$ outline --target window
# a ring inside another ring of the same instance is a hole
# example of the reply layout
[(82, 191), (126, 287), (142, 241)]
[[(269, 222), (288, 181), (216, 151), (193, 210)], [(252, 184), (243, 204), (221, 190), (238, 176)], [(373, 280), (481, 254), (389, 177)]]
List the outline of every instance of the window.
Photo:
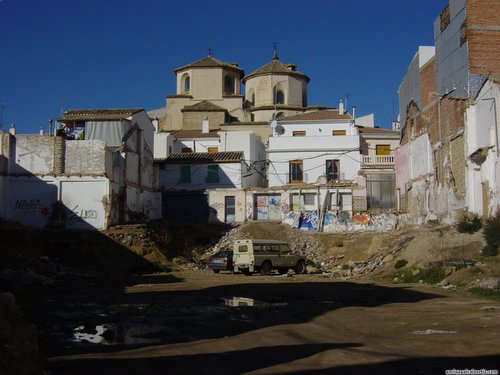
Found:
[(187, 165), (182, 165), (184, 166), (180, 166), (180, 178), (179, 182), (182, 183), (190, 183), (191, 181), (191, 166)]
[(376, 155), (379, 156), (383, 156), (390, 155), (390, 145), (376, 145)]
[(303, 194), (304, 200), (304, 205), (315, 205), (316, 203), (316, 194), (310, 193), (305, 193)]
[(218, 147), (208, 147), (207, 151), (210, 153), (217, 153), (219, 151)]
[(217, 165), (210, 165), (207, 167), (207, 171), (206, 182), (209, 183), (215, 183), (219, 182), (219, 166)]
[(241, 252), (248, 252), (248, 246), (246, 245), (241, 245), (238, 247), (238, 251)]
[(326, 160), (326, 175), (328, 180), (339, 180), (340, 178), (340, 160)]
[(332, 133), (333, 136), (346, 135), (346, 130), (333, 130)]
[(181, 150), (181, 153), (191, 153), (193, 152), (191, 148), (187, 147), (183, 147)]
[(278, 89), (276, 85), (273, 90), (274, 102), (274, 104), (285, 104), (285, 94), (283, 90), (282, 89)]
[(290, 183), (299, 183), (303, 182), (303, 161), (301, 160), (293, 160), (295, 161), (290, 161), (289, 166)]
[(295, 137), (296, 136), (306, 136), (306, 131), (293, 131), (292, 135)]
[(190, 92), (190, 76), (187, 74), (185, 74), (182, 78), (182, 91), (185, 95), (186, 94)]
[(224, 92), (227, 93), (233, 94), (234, 92), (234, 79), (230, 76), (225, 76), (224, 81)]

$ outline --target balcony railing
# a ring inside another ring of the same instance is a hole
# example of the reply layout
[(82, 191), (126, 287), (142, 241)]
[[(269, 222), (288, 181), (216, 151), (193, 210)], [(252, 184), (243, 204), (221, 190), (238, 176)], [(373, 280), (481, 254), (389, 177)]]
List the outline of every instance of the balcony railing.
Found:
[(362, 163), (361, 167), (364, 168), (393, 168), (395, 164), (394, 161), (394, 156), (392, 155), (385, 155), (381, 156), (377, 155), (378, 156), (362, 156)]

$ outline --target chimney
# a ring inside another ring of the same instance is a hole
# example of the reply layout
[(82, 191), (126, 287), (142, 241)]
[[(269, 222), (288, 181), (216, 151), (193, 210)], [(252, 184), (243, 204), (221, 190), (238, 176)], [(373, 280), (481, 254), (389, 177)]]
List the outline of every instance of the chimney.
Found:
[(352, 109), (352, 116), (355, 121), (356, 118), (356, 106), (353, 106)]
[(339, 104), (338, 112), (339, 114), (343, 114), (345, 113), (344, 108), (344, 104), (342, 99), (340, 99)]
[(16, 135), (16, 129), (14, 124), (11, 124), (9, 131), (10, 134), (14, 136)]
[(208, 118), (209, 117), (205, 117), (203, 121), (202, 122), (202, 133), (207, 134), (205, 133), (209, 133), (210, 128), (210, 124)]
[(39, 134), (41, 135), (44, 135), (44, 130), (42, 125), (40, 128)]

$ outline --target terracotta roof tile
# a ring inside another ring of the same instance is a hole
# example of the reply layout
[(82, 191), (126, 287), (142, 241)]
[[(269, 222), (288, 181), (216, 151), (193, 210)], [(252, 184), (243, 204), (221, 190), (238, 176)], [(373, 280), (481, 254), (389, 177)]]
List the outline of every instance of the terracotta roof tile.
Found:
[(350, 119), (352, 118), (349, 113), (339, 114), (338, 109), (332, 110), (323, 110), (311, 112), (307, 112), (305, 113), (292, 116), (285, 117), (282, 121), (302, 121), (327, 120)]
[(173, 71), (176, 73), (179, 71), (184, 70), (190, 68), (210, 68), (219, 67), (234, 70), (240, 72), (243, 76), (243, 70), (236, 65), (238, 64), (232, 63), (227, 63), (215, 58), (211, 56), (207, 56), (190, 64), (177, 68)]
[(243, 151), (238, 151), (236, 152), (227, 152), (205, 153), (173, 153), (169, 155), (166, 159), (154, 159), (158, 162), (163, 162), (169, 164), (199, 164), (222, 163), (239, 163), (243, 158)]
[(63, 115), (60, 121), (69, 120), (83, 120), (81, 121), (90, 120), (120, 120), (125, 119), (129, 117), (138, 112), (143, 111), (143, 108), (94, 108), (92, 109), (74, 109), (66, 111)]
[(226, 109), (219, 106), (208, 101), (202, 101), (191, 106), (187, 106), (181, 109), (181, 112), (226, 112)]
[(308, 83), (310, 79), (303, 73), (299, 71), (295, 70), (295, 64), (285, 64), (281, 62), (277, 59), (273, 59), (272, 61), (268, 63), (256, 70), (247, 75), (243, 79), (243, 83), (250, 78), (261, 75), (275, 74), (278, 75), (287, 75), (296, 76), (305, 79)]
[(207, 133), (204, 133), (200, 130), (183, 130), (175, 131), (171, 133), (174, 136), (178, 139), (185, 138), (219, 138), (219, 135), (216, 133), (220, 130), (218, 129), (214, 129), (216, 130), (211, 130)]

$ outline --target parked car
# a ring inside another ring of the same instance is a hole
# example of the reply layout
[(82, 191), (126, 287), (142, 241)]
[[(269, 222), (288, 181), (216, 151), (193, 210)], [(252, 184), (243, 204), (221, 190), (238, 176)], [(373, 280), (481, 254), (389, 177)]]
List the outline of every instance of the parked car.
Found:
[(221, 250), (210, 257), (207, 261), (207, 267), (213, 270), (213, 272), (218, 273), (223, 270), (233, 271), (233, 251), (227, 250)]
[(287, 242), (272, 240), (256, 240), (248, 239), (246, 240), (238, 240), (234, 242), (234, 262), (234, 272), (242, 272), (246, 275), (250, 275), (254, 272), (259, 272), (263, 275), (269, 275), (273, 270), (277, 270), (281, 274), (285, 274), (291, 269), (297, 274), (303, 274), (307, 272), (306, 263), (306, 259), (304, 256), (293, 254)]

